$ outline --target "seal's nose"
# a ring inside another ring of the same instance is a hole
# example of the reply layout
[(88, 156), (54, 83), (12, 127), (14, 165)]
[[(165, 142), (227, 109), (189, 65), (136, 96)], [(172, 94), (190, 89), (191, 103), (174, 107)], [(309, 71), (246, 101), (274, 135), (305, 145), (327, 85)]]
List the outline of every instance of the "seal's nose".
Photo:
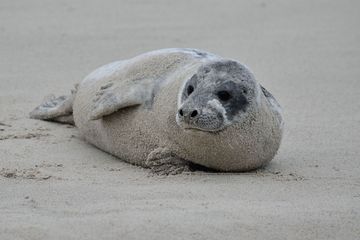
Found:
[(193, 110), (190, 115), (191, 118), (195, 118), (198, 114), (197, 110)]
[(197, 118), (199, 114), (199, 111), (196, 109), (185, 109), (181, 108), (178, 112), (178, 114), (182, 117), (183, 117), (186, 122), (193, 120)]

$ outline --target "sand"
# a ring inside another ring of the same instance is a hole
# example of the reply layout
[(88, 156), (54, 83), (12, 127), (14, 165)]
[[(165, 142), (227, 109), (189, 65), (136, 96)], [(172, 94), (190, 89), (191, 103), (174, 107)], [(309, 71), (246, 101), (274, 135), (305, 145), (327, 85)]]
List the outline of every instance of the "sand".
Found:
[[(125, 1), (21, 1), (1, 0), (0, 6), (0, 239), (272, 239), (360, 239), (360, 66), (359, 1), (197, 1)], [(285, 112), (285, 134), (279, 153), (269, 166), (254, 172), (237, 174), (226, 174), (199, 172), (168, 177), (151, 176), (147, 170), (130, 165), (103, 152), (84, 142), (76, 129), (70, 126), (28, 119), (28, 113), (49, 93), (64, 94), (96, 67), (115, 60), (128, 58), (147, 51), (166, 47), (194, 47), (239, 60), (251, 68), (260, 82), (277, 97)]]

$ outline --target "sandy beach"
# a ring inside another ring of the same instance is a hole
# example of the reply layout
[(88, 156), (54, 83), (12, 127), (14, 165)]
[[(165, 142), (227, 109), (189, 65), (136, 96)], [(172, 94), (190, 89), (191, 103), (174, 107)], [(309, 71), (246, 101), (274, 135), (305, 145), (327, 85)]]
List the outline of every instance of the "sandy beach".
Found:
[[(0, 6), (0, 239), (247, 239), (360, 239), (360, 60), (359, 1), (337, 1), (333, 0), (307, 1), (229, 1), (147, 1), (143, 0), (105, 1), (66, 0), (56, 1), (21, 1), (1, 0)], [(145, 169), (128, 164), (86, 143), (75, 127), (30, 119), (27, 114), (48, 94), (64, 95), (95, 68), (115, 60), (126, 59), (147, 51), (170, 47), (188, 47), (201, 49), (241, 61), (251, 68), (259, 82), (272, 92), (284, 109), (285, 121), (285, 132), (281, 147), (274, 160), (267, 167), (248, 173), (223, 173), (197, 172), (166, 177), (153, 176)]]

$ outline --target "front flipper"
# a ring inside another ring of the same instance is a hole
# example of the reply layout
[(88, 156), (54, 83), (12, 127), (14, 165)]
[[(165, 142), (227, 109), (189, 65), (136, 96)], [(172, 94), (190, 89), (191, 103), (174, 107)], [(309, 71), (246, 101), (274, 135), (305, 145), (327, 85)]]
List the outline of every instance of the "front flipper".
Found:
[(92, 120), (96, 120), (113, 113), (123, 108), (128, 107), (139, 105), (151, 100), (153, 95), (153, 88), (151, 82), (152, 81), (142, 80), (138, 83), (132, 81), (119, 85), (112, 82), (106, 84), (100, 87), (93, 100), (91, 112), (89, 118)]
[(186, 161), (177, 157), (173, 154), (166, 148), (157, 148), (150, 153), (147, 158), (145, 164), (149, 169), (150, 167), (151, 172), (160, 175), (174, 175), (190, 171), (189, 164), (190, 163)]

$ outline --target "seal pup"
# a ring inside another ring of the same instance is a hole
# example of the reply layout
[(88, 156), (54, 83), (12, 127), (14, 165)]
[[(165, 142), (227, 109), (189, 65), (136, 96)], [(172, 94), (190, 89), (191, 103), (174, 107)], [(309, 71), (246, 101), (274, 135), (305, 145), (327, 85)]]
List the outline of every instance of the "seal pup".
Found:
[(280, 106), (271, 93), (259, 84), (250, 70), (244, 65), (234, 60), (224, 58), (207, 52), (194, 49), (178, 49), (174, 48), (152, 51), (127, 60), (114, 62), (99, 68), (87, 76), (69, 95), (57, 97), (51, 96), (29, 114), (31, 118), (74, 124), (78, 127), (85, 140), (101, 149), (130, 163), (149, 168), (154, 172), (165, 174), (176, 174), (188, 169), (190, 162), (221, 171), (245, 171), (257, 168), (269, 162), (277, 152), (282, 138), (283, 120)]

